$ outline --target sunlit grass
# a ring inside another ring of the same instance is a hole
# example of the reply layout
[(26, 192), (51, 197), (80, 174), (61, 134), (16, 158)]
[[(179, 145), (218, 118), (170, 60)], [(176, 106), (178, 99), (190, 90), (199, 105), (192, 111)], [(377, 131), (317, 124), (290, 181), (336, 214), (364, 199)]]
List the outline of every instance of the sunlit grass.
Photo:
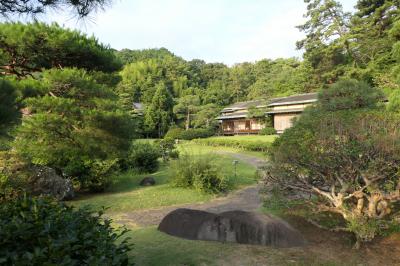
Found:
[[(107, 213), (117, 213), (134, 211), (138, 210), (183, 204), (206, 202), (218, 196), (207, 194), (192, 189), (172, 187), (169, 183), (172, 173), (168, 163), (162, 163), (158, 172), (151, 174), (139, 174), (133, 171), (128, 171), (114, 177), (112, 186), (104, 193), (86, 195), (82, 195), (72, 202), (73, 205), (78, 206), (89, 205), (94, 209), (99, 209), (104, 206), (108, 208)], [(216, 160), (215, 163), (219, 165), (222, 172), (229, 177), (234, 189), (253, 184), (256, 182), (255, 167), (247, 163), (240, 161), (237, 167), (236, 177), (232, 163), (234, 159), (228, 155), (215, 155)], [(181, 152), (190, 152), (197, 156), (206, 156), (216, 150), (200, 148), (195, 145), (185, 144), (184, 147), (180, 147)], [(155, 180), (157, 185), (150, 187), (140, 187), (139, 182), (146, 176), (152, 176)]]

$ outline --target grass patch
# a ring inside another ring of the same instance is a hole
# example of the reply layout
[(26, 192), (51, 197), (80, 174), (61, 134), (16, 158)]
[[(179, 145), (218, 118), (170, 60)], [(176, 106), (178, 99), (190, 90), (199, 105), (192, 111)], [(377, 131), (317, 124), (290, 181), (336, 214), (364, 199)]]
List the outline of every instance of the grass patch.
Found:
[[(133, 171), (129, 171), (115, 176), (112, 186), (108, 189), (106, 193), (82, 195), (70, 203), (76, 206), (91, 205), (92, 208), (99, 209), (104, 206), (108, 208), (107, 213), (120, 213), (152, 208), (156, 208), (174, 205), (196, 203), (209, 201), (217, 196), (203, 193), (192, 189), (172, 187), (169, 183), (171, 175), (171, 170), (168, 163), (162, 163), (159, 170), (153, 174), (139, 174)], [(239, 162), (237, 169), (237, 176), (234, 175), (234, 168), (232, 164), (233, 158), (227, 155), (216, 155), (217, 163), (225, 174), (229, 176), (232, 183), (235, 189), (256, 183), (255, 174), (255, 167), (244, 162)], [(140, 180), (146, 176), (152, 176), (156, 181), (156, 185), (151, 187), (143, 187), (139, 186)], [(199, 151), (196, 156), (206, 156), (212, 151), (198, 150), (195, 146), (194, 151)], [(190, 146), (184, 145), (187, 149)]]
[(155, 227), (146, 227), (148, 228), (133, 229), (128, 235), (134, 245), (132, 251), (128, 254), (137, 265), (152, 265), (156, 266), (160, 265), (164, 266), (175, 265), (333, 265), (343, 265), (343, 263), (328, 260), (319, 254), (310, 254), (310, 250), (292, 249), (279, 249), (263, 246), (213, 242), (211, 241), (198, 241), (182, 239), (159, 232)]

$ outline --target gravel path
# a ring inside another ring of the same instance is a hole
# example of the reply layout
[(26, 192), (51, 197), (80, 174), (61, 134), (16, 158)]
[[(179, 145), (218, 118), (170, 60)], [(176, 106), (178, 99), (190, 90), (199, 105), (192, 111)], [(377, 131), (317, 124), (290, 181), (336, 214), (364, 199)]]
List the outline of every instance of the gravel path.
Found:
[[(178, 208), (185, 208), (203, 210), (216, 213), (234, 210), (255, 211), (261, 207), (262, 203), (262, 199), (259, 192), (261, 185), (253, 185), (234, 192), (225, 197), (221, 197), (205, 203), (201, 203), (178, 205), (171, 206), (154, 209), (149, 209), (125, 213), (114, 219), (117, 223), (134, 225), (139, 226), (146, 226), (157, 225), (161, 222), (162, 218), (172, 211)], [(228, 155), (257, 167), (264, 165), (266, 161), (253, 156), (231, 152), (219, 151), (218, 154)]]

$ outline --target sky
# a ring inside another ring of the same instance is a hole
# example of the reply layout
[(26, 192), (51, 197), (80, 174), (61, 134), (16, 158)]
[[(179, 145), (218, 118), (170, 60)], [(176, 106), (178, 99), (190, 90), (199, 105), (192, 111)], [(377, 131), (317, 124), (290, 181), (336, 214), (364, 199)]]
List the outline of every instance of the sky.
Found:
[[(304, 21), (303, 15), (307, 9), (302, 0), (150, 0), (114, 0), (113, 4), (104, 11), (94, 14), (83, 22), (71, 17), (68, 13), (50, 14), (45, 20), (54, 21), (66, 27), (78, 29), (83, 32), (97, 37), (102, 43), (107, 44), (116, 49), (143, 49), (164, 47), (187, 60), (195, 59), (201, 59), (207, 62), (222, 62), (229, 65), (241, 62), (251, 62), (267, 58), (275, 59), (282, 57), (301, 57), (301, 52), (295, 49), (295, 42), (304, 36), (295, 27)], [(340, 0), (346, 12), (352, 10), (357, 0)]]

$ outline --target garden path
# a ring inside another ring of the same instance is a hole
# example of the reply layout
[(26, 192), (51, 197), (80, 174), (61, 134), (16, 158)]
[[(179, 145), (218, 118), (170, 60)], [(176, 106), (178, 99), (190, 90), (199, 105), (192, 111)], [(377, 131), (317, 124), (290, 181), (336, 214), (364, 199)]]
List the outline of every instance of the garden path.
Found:
[[(118, 216), (118, 218), (114, 217), (114, 221), (118, 223), (134, 226), (147, 226), (158, 225), (161, 221), (169, 212), (179, 208), (185, 208), (203, 210), (217, 213), (234, 210), (255, 211), (261, 207), (262, 203), (262, 199), (259, 191), (262, 185), (259, 184), (255, 185), (249, 186), (222, 197), (217, 198), (209, 202), (190, 204), (177, 205), (159, 208), (128, 212)], [(232, 152), (218, 151), (218, 154), (228, 155), (239, 160), (250, 164), (256, 167), (260, 167), (265, 164), (265, 161), (254, 156)]]

